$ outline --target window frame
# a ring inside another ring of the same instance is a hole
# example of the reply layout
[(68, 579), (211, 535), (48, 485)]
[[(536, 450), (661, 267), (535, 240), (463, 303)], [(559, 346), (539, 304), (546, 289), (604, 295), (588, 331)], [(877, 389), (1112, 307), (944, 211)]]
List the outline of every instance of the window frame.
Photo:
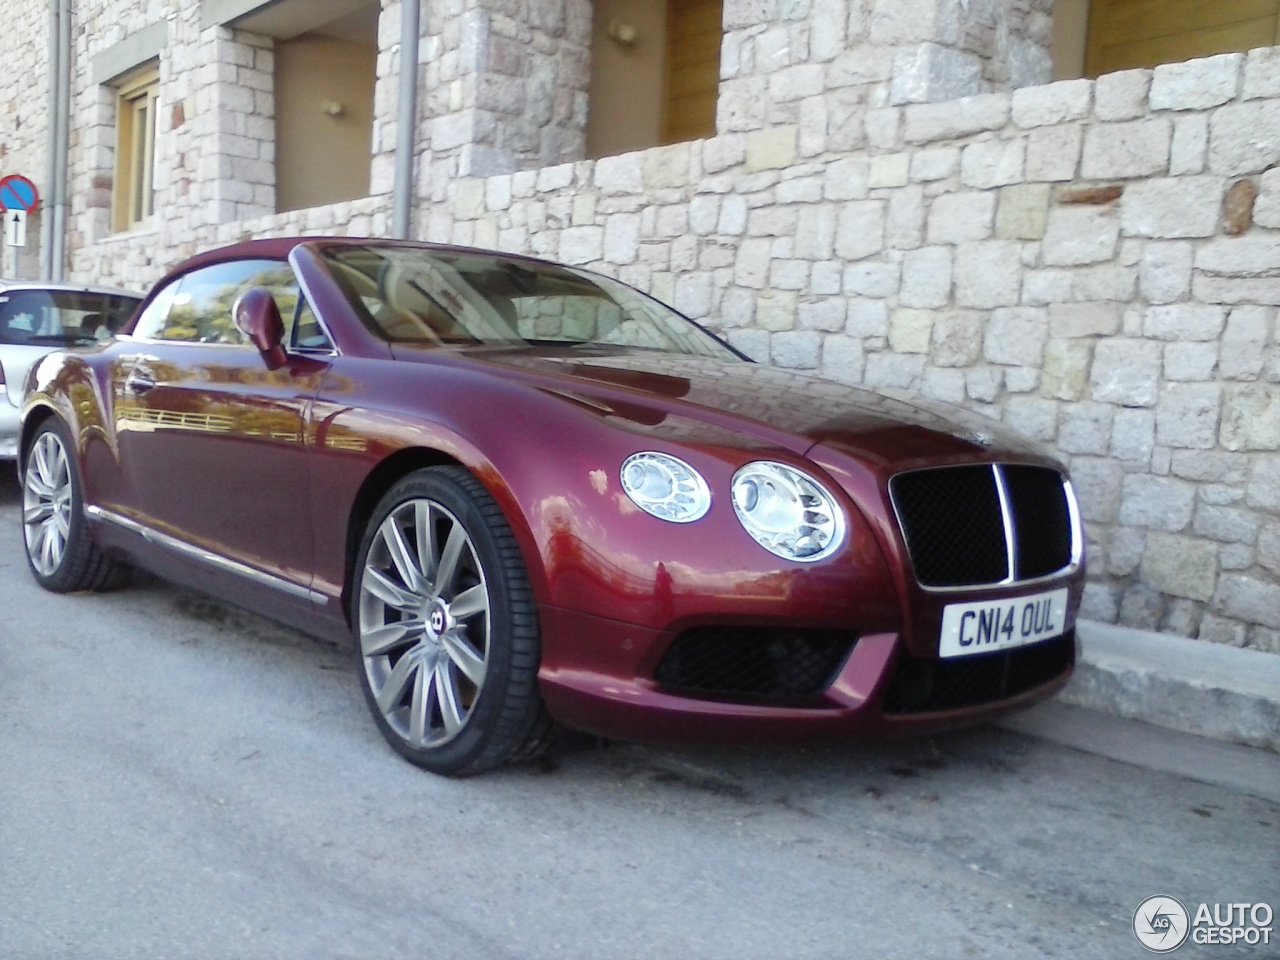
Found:
[(155, 135), (158, 121), (159, 63), (156, 59), (128, 73), (114, 84), (116, 95), (116, 164), (113, 193), (113, 227), (116, 233), (147, 226), (154, 216)]

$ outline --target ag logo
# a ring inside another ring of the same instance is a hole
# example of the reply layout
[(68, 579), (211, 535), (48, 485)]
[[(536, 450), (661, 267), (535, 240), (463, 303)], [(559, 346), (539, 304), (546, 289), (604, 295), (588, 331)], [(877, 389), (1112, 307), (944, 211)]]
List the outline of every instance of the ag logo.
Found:
[(1186, 941), (1190, 926), (1190, 917), (1182, 903), (1174, 898), (1166, 896), (1153, 896), (1143, 901), (1136, 909), (1133, 920), (1133, 930), (1141, 945), (1152, 952), (1161, 954), (1173, 952)]

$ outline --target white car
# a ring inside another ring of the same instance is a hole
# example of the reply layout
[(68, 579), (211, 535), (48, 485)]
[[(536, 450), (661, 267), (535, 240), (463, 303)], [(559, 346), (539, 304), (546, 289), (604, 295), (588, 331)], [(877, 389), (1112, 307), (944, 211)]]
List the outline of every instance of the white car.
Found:
[(27, 372), (39, 358), (56, 349), (108, 340), (131, 315), (143, 298), (138, 293), (114, 288), (0, 279), (0, 459), (16, 459), (19, 416)]

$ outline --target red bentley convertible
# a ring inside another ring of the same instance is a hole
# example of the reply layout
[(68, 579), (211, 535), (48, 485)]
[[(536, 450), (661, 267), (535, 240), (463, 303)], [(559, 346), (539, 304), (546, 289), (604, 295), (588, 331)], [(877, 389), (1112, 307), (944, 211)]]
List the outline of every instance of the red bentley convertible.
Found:
[(750, 740), (895, 735), (964, 724), (1049, 696), (1065, 683), (1076, 659), (1074, 620), (1083, 588), (1083, 532), (1071, 485), (1058, 462), (989, 421), (957, 409), (910, 403), (755, 364), (669, 308), (604, 275), (511, 255), (394, 241), (299, 238), (249, 242), (192, 258), (164, 278), (116, 340), (44, 358), (29, 377), (19, 448), (27, 557), (36, 580), (54, 592), (112, 587), (133, 565), (355, 647), (359, 678), (381, 734), (408, 760), (442, 774), (470, 773), (535, 755), (549, 743), (555, 723), (613, 738)]

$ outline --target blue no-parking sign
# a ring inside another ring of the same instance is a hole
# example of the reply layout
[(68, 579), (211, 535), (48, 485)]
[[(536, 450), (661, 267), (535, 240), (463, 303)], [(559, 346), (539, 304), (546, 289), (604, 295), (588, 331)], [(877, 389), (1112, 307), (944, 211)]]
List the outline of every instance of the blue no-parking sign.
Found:
[(13, 174), (0, 178), (0, 209), (9, 210), (19, 210), (29, 213), (34, 211), (39, 203), (39, 197), (34, 183), (26, 177), (19, 174)]

